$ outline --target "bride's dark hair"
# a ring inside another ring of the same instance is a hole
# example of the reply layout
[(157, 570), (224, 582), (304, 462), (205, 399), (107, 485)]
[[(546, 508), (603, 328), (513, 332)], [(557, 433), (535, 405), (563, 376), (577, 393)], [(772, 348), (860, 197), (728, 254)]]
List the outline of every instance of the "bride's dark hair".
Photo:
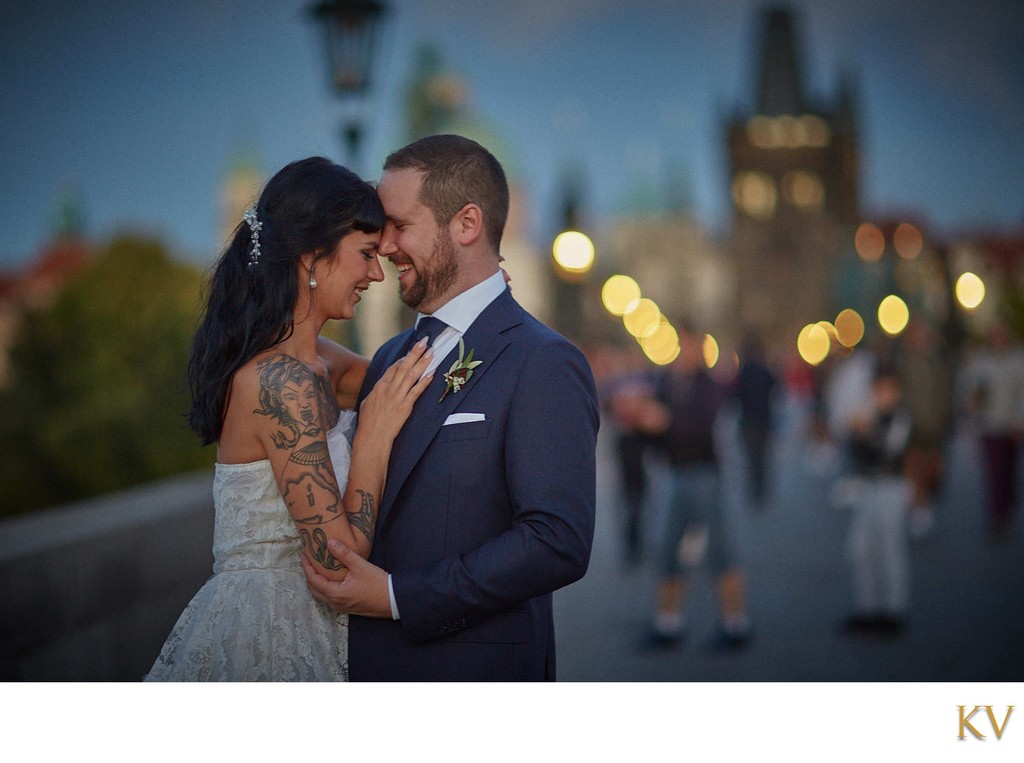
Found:
[(312, 252), (317, 260), (333, 252), (341, 238), (355, 230), (371, 234), (382, 230), (385, 214), (373, 187), (350, 171), (322, 157), (313, 157), (290, 163), (270, 179), (255, 206), (256, 218), (262, 227), (258, 231), (259, 251), (258, 262), (249, 266), (253, 244), (251, 227), (243, 220), (235, 230), (231, 241), (216, 264), (208, 284), (206, 308), (192, 342), (188, 373), (192, 398), (188, 418), (191, 427), (206, 445), (220, 438), (228, 393), (234, 373), (251, 358), (292, 335), (299, 284), (297, 264), (302, 256)]

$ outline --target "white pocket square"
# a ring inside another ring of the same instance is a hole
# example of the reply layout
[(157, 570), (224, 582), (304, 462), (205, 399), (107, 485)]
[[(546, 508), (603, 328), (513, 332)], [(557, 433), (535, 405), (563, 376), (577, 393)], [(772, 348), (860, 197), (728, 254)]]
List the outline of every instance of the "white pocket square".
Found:
[(485, 415), (481, 413), (453, 413), (447, 417), (443, 424), (443, 426), (481, 421), (485, 421)]

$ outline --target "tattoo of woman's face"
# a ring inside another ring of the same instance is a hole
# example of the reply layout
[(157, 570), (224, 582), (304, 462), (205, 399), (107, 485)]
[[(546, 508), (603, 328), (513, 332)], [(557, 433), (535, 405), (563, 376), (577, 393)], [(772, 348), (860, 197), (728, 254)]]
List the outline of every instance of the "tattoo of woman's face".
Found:
[(289, 380), (284, 383), (280, 391), (280, 398), (285, 411), (293, 421), (299, 422), (307, 428), (319, 420), (319, 413), (316, 384), (312, 379), (303, 382)]
[(259, 400), (261, 407), (255, 413), (274, 417), (289, 433), (281, 431), (273, 438), (278, 448), (293, 447), (301, 434), (314, 436), (333, 425), (331, 418), (337, 419), (337, 405), (326, 379), (315, 373), (307, 366), (297, 359), (284, 354), (277, 354), (257, 363), (257, 371), (260, 379)]

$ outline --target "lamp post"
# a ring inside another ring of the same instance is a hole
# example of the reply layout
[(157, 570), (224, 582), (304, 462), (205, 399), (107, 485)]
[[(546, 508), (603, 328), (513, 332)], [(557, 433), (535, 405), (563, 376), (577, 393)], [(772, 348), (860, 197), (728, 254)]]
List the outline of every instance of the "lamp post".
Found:
[[(324, 37), (328, 68), (328, 77), (331, 88), (340, 99), (350, 101), (365, 98), (371, 87), (376, 41), (381, 20), (387, 10), (385, 4), (379, 0), (322, 0), (309, 7), (308, 12), (321, 26)], [(387, 331), (387, 321), (378, 319), (382, 309), (386, 312), (386, 305), (381, 305), (380, 293), (367, 292), (365, 304), (351, 321), (347, 321), (337, 338), (345, 343), (355, 352), (362, 352), (364, 348), (375, 349), (380, 343), (380, 337), (366, 334), (375, 327), (384, 326)], [(347, 166), (353, 171), (359, 173), (360, 152), (364, 126), (358, 114), (353, 111), (343, 122), (341, 134), (345, 149)], [(370, 311), (369, 322), (360, 317), (360, 312)]]
[[(321, 23), (324, 34), (331, 87), (340, 98), (347, 99), (366, 96), (371, 84), (371, 75), (379, 24), (386, 10), (386, 5), (378, 0), (323, 0), (310, 8), (311, 15)], [(355, 171), (364, 127), (358, 118), (353, 117), (343, 126), (342, 133), (350, 165)]]
[(565, 192), (562, 219), (563, 230), (555, 239), (552, 246), (552, 267), (555, 273), (554, 292), (556, 315), (556, 330), (575, 341), (585, 343), (591, 333), (588, 329), (584, 304), (587, 276), (594, 263), (594, 245), (588, 236), (580, 231), (579, 195), (575, 181), (570, 181)]

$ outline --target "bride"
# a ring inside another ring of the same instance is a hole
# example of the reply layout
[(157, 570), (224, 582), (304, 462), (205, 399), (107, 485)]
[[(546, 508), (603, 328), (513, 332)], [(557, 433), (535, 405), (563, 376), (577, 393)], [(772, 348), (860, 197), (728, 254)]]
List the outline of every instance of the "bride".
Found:
[(362, 291), (384, 277), (376, 254), (385, 214), (373, 188), (348, 170), (318, 156), (289, 164), (270, 180), (253, 209), (248, 210), (213, 272), (205, 314), (194, 338), (188, 372), (193, 397), (188, 421), (205, 444), (218, 443), (214, 483), (214, 574), (190, 602), (175, 625), (146, 679), (153, 681), (306, 681), (347, 679), (347, 617), (312, 599), (298, 558), (303, 548), (321, 575), (339, 581), (346, 571), (328, 551), (328, 539), (337, 538), (364, 557), (368, 556), (392, 443), (431, 376), (422, 376), (431, 354), (422, 341), (390, 369), (361, 405), (357, 429), (353, 407), (367, 367), (364, 358), (318, 335), (328, 319), (351, 319)]

